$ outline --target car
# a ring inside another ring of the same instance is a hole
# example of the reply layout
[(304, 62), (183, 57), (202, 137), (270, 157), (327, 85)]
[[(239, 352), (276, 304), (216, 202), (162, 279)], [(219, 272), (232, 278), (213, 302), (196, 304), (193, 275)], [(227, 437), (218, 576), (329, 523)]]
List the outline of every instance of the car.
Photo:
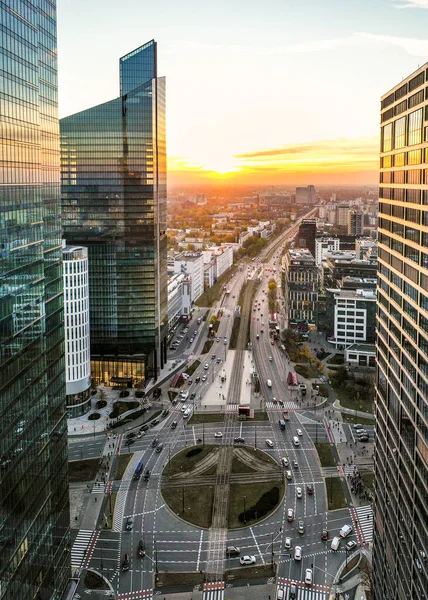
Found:
[(313, 484), (307, 484), (306, 487), (308, 495), (313, 495), (314, 493), (314, 488)]
[(308, 585), (312, 585), (313, 577), (313, 572), (311, 568), (307, 568), (305, 571), (305, 584)]
[(281, 460), (282, 463), (284, 467), (289, 467), (289, 459), (287, 457), (283, 457)]
[(187, 380), (187, 384), (190, 385), (193, 383), (193, 380), (194, 379), (190, 378)]
[(345, 546), (346, 550), (349, 551), (353, 550), (356, 546), (357, 548), (357, 542), (354, 540), (350, 540)]
[(297, 589), (298, 591), (297, 585), (293, 582), (291, 582), (290, 587), (290, 589), (289, 600), (296, 600), (297, 596)]
[(356, 430), (360, 429), (364, 429), (363, 425), (359, 424), (355, 424), (354, 423), (353, 428)]
[(132, 438), (125, 441), (125, 446), (129, 446), (133, 444), (134, 442), (135, 444), (135, 439)]
[(296, 497), (298, 498), (302, 498), (303, 494), (302, 492), (302, 488), (301, 487), (297, 487), (296, 490)]
[(228, 343), (226, 337), (224, 340), (224, 345), (228, 345), (226, 344)]
[(186, 373), (182, 373), (182, 376), (184, 380), (187, 380), (190, 376), (190, 375)]
[(274, 340), (271, 340), (270, 344), (271, 342), (271, 345), (274, 345), (275, 344)]
[(137, 554), (139, 557), (144, 557), (146, 554), (145, 548), (143, 540), (140, 540), (139, 543), (138, 547)]
[(219, 364), (221, 363), (221, 358), (220, 357), (216, 359), (216, 363)]
[(217, 438), (222, 438), (223, 436), (222, 432), (220, 430), (219, 432), (215, 432), (214, 437)]
[(139, 431), (138, 435), (137, 433), (137, 438), (139, 439), (146, 434), (145, 433), (144, 431)]
[(241, 557), (239, 562), (240, 562), (241, 565), (251, 565), (256, 563), (256, 559), (255, 556), (251, 555), (246, 555), (242, 557)]
[(180, 410), (182, 411), (180, 412), (185, 412), (187, 409), (188, 408), (186, 404), (183, 404)]
[(132, 517), (128, 517), (126, 521), (125, 528), (126, 531), (131, 531), (133, 527), (133, 521)]
[(331, 550), (335, 552), (339, 550), (340, 546), (340, 537), (336, 536), (335, 536), (332, 541), (331, 544)]
[(190, 394), (190, 399), (192, 400), (196, 397), (196, 393), (194, 392)]
[(161, 452), (163, 448), (163, 444), (161, 442), (156, 448), (156, 453), (160, 453)]
[(161, 414), (162, 417), (166, 417), (169, 413), (170, 412), (169, 408), (167, 408), (163, 410)]
[(153, 419), (150, 423), (150, 427), (155, 427), (159, 422), (159, 420), (157, 419)]
[(260, 338), (260, 337), (257, 333), (256, 338), (258, 341)]
[(340, 532), (340, 536), (343, 538), (347, 537), (353, 530), (352, 526), (346, 524), (341, 528)]
[(201, 379), (203, 383), (204, 382), (207, 380), (207, 376), (205, 375), (203, 375)]
[(199, 383), (201, 379), (200, 376), (198, 376), (195, 378), (195, 382), (196, 384)]
[(204, 365), (204, 370), (208, 370), (209, 369), (209, 365), (210, 364), (206, 363)]
[[(122, 562), (121, 569), (121, 570), (125, 572), (129, 570), (130, 565), (129, 560), (129, 555), (126, 553)], [(78, 597), (77, 596), (75, 593), (74, 598)]]
[(267, 385), (270, 389), (272, 386), (272, 382), (269, 378), (267, 381)]
[(220, 338), (218, 336), (216, 339), (216, 342), (220, 342)]
[(193, 343), (194, 339), (195, 338), (191, 337), (190, 342), (191, 343)]
[(156, 448), (157, 444), (158, 446), (158, 442), (157, 438), (154, 438), (151, 444), (152, 449), (153, 448)]
[(287, 480), (292, 480), (293, 477), (292, 472), (291, 470), (287, 470), (285, 475)]
[(126, 439), (128, 439), (132, 438), (136, 436), (136, 433), (135, 432), (131, 432), (126, 435)]
[(151, 471), (149, 470), (147, 470), (144, 475), (144, 480), (147, 481), (149, 480), (151, 475)]
[(305, 525), (303, 520), (299, 520), (298, 523), (298, 533), (300, 534), (304, 534), (305, 530)]
[(287, 511), (287, 521), (289, 522), (293, 521), (295, 517), (294, 512), (295, 511), (291, 508), (290, 507)]
[(264, 333), (264, 329), (261, 329), (260, 332), (262, 335)]
[(273, 444), (272, 440), (268, 439), (265, 440), (267, 446), (271, 448), (273, 448), (274, 444)]
[(140, 427), (140, 431), (147, 431), (149, 428), (150, 427), (146, 424), (145, 424)]
[(240, 554), (240, 548), (235, 546), (230, 546), (226, 547), (226, 555), (229, 556), (239, 556)]
[(171, 424), (170, 428), (173, 429), (175, 429), (177, 426), (177, 421), (173, 421)]
[(269, 361), (273, 362), (271, 361), (273, 360), (272, 356), (269, 356)]
[(234, 443), (243, 443), (241, 444), (245, 443), (245, 439), (241, 437), (238, 437), (234, 438)]
[(285, 596), (284, 588), (280, 586), (277, 589), (277, 591), (276, 600), (284, 600)]
[(198, 332), (199, 331), (194, 331), (194, 334), (192, 335), (196, 336)]
[(298, 469), (299, 468), (297, 460), (293, 460), (293, 467), (294, 469)]
[(329, 537), (328, 531), (325, 527), (324, 529), (323, 527), (321, 535), (321, 539), (324, 541), (327, 541)]
[(284, 545), (286, 549), (290, 549), (292, 546), (292, 541), (291, 537), (286, 537), (285, 540)]
[(212, 354), (211, 359), (214, 360), (215, 360), (216, 356), (215, 354)]
[(358, 441), (364, 442), (368, 442), (369, 441), (369, 437), (368, 435), (364, 435), (362, 436), (358, 436)]
[(298, 436), (302, 436), (303, 434), (302, 430), (301, 429), (297, 429), (296, 431)]
[(358, 429), (356, 432), (356, 433), (359, 437), (359, 435), (364, 435), (368, 433), (366, 429), (362, 428), (364, 429)]
[(303, 560), (302, 559), (302, 550), (301, 546), (296, 546), (294, 550), (294, 560), (299, 561)]

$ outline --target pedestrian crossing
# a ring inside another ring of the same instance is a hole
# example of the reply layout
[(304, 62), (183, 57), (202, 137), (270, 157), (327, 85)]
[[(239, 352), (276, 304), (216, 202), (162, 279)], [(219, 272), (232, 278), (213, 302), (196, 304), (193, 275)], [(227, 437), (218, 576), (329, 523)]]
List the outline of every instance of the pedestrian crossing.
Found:
[(103, 494), (105, 493), (107, 489), (108, 483), (95, 481), (92, 486), (91, 493), (94, 494)]
[(117, 600), (153, 600), (153, 590), (146, 589), (148, 590), (144, 590), (122, 593), (117, 594)]
[(71, 550), (71, 559), (72, 569), (80, 569), (82, 565), (84, 559), (87, 555), (88, 549), (95, 533), (93, 530), (80, 530), (78, 533)]
[(283, 402), (283, 406), (278, 403), (276, 404), (271, 401), (268, 401), (264, 404), (266, 405), (266, 409), (269, 410), (281, 412), (287, 410), (296, 410), (300, 408), (299, 405), (293, 402), (289, 401)]
[(277, 597), (279, 588), (285, 591), (284, 598), (288, 600), (290, 592), (291, 584), (294, 584), (297, 588), (297, 593), (296, 600), (328, 600), (330, 596), (330, 588), (324, 585), (313, 584), (312, 586), (307, 586), (303, 581), (295, 581), (281, 577), (278, 577), (278, 585), (275, 598)]
[(208, 583), (204, 584), (202, 600), (224, 600), (225, 596), (225, 589), (224, 591), (225, 586), (224, 582), (216, 582), (212, 583)]
[(353, 518), (357, 531), (358, 536), (362, 544), (363, 543), (371, 543), (373, 540), (373, 511), (371, 505), (365, 505), (367, 506), (362, 506), (351, 509), (351, 514)]

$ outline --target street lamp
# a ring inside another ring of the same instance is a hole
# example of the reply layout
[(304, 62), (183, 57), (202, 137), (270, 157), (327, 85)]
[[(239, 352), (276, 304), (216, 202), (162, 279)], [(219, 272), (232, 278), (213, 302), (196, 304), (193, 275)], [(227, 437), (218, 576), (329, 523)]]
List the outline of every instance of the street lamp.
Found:
[(244, 504), (244, 524), (246, 524), (246, 497), (244, 494), (243, 498)]

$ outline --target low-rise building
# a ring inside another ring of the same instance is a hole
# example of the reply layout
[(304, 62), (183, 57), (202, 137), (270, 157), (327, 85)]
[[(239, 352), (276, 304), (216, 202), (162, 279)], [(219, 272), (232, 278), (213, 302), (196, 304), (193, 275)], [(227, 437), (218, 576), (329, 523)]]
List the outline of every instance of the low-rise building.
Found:
[(353, 368), (362, 367), (370, 367), (375, 368), (376, 364), (376, 348), (375, 344), (362, 344), (356, 343), (347, 347), (345, 351), (345, 363), (349, 367)]
[(184, 252), (174, 257), (174, 273), (183, 273), (187, 275), (190, 280), (190, 291), (191, 305), (201, 296), (204, 291), (204, 269), (203, 254), (200, 252)]
[(326, 257), (327, 253), (335, 252), (339, 251), (340, 245), (340, 241), (338, 237), (333, 238), (329, 237), (323, 237), (315, 239), (315, 258), (317, 266), (321, 266), (322, 262)]
[(328, 337), (328, 341), (338, 347), (346, 348), (350, 345), (355, 343), (366, 342), (375, 343), (376, 313), (376, 303), (377, 295), (375, 289), (358, 289), (354, 290), (340, 289), (330, 289), (326, 289), (327, 304), (326, 327)]

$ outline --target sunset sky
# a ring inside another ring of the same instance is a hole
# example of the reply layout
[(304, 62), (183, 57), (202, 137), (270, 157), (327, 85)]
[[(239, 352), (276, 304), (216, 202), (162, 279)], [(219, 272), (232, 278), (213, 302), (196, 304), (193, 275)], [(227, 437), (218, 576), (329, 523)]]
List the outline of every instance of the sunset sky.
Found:
[(58, 4), (60, 118), (118, 96), (118, 58), (153, 38), (158, 42), (158, 73), (167, 77), (168, 185), (184, 185), (224, 180), (229, 183), (263, 185), (376, 183), (378, 163), (379, 99), (381, 95), (428, 60), (428, 0), (120, 0), (61, 0)]

